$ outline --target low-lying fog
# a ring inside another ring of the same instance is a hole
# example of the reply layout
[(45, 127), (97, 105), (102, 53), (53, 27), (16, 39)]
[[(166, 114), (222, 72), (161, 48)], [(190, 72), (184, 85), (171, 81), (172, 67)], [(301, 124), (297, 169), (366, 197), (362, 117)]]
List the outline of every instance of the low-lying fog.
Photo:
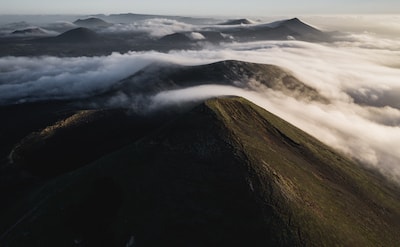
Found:
[[(394, 16), (366, 17), (306, 17), (306, 21), (314, 26), (333, 31), (343, 31), (341, 42), (327, 43), (312, 43), (293, 40), (281, 41), (264, 41), (248, 43), (227, 43), (220, 46), (205, 46), (200, 50), (176, 50), (164, 53), (154, 51), (138, 52), (131, 52), (124, 54), (114, 53), (108, 56), (59, 58), (55, 57), (0, 57), (0, 103), (4, 104), (51, 99), (64, 99), (84, 97), (105, 91), (117, 82), (133, 74), (151, 63), (159, 61), (168, 62), (184, 65), (199, 65), (229, 59), (277, 65), (291, 72), (300, 80), (313, 87), (330, 100), (330, 104), (300, 101), (276, 91), (261, 86), (255, 90), (244, 89), (213, 84), (162, 92), (155, 95), (146, 95), (143, 99), (151, 100), (150, 108), (166, 104), (179, 103), (223, 95), (237, 95), (245, 97), (269, 111), (274, 113), (329, 145), (377, 169), (391, 178), (400, 182), (400, 39), (394, 34), (400, 30), (399, 17)], [(147, 31), (155, 35), (179, 31), (191, 31), (193, 25), (175, 21), (146, 20), (141, 27), (134, 24), (113, 28), (135, 28)], [(121, 96), (118, 102), (122, 102), (128, 107), (137, 107), (137, 100)]]

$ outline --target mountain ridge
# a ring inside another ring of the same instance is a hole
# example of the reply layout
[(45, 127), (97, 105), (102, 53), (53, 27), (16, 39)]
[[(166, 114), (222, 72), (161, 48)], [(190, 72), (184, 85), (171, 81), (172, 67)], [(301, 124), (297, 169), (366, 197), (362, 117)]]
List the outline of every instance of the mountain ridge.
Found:
[(221, 25), (245, 25), (254, 24), (256, 23), (249, 19), (231, 19), (233, 20), (229, 20), (225, 22), (218, 24)]
[[(226, 43), (237, 42), (248, 42), (274, 40), (297, 40), (313, 42), (330, 42), (338, 40), (338, 35), (321, 31), (307, 24), (296, 18), (268, 23), (259, 23), (236, 25), (218, 25), (218, 21), (212, 19), (190, 18), (174, 16), (161, 16), (126, 14), (108, 16), (98, 15), (76, 20), (74, 24), (62, 25), (58, 24), (45, 26), (47, 30), (52, 31), (49, 35), (62, 32), (59, 36), (39, 39), (23, 39), (17, 35), (8, 35), (3, 41), (4, 46), (0, 47), (0, 55), (25, 56), (29, 55), (34, 56), (46, 55), (61, 56), (97, 56), (108, 55), (114, 52), (126, 53), (130, 51), (149, 51), (154, 50), (162, 52), (185, 49), (192, 50), (198, 50), (213, 45), (223, 47)], [(170, 30), (162, 37), (154, 38), (150, 26), (156, 24), (151, 21), (146, 25), (146, 21), (153, 19), (160, 23), (158, 28), (164, 28), (163, 25), (171, 25), (159, 18), (185, 23), (191, 25), (190, 31)], [(83, 31), (75, 30), (75, 35), (67, 32), (78, 26), (99, 30), (97, 39), (94, 34), (89, 34), (89, 30)], [(248, 19), (238, 19), (239, 23), (245, 22), (249, 23)], [(143, 29), (138, 27), (151, 25)], [(75, 46), (65, 47), (66, 44)], [(48, 43), (55, 44), (48, 47)], [(63, 37), (68, 35), (76, 37)]]
[(271, 40), (286, 40), (290, 37), (300, 40), (307, 41), (319, 42), (324, 41), (330, 41), (331, 39), (330, 35), (319, 30), (303, 22), (297, 18), (293, 18), (291, 19), (281, 20), (270, 23), (254, 25), (247, 27), (236, 27), (226, 31), (227, 33), (232, 35), (240, 41), (248, 41)]
[(82, 27), (77, 27), (79, 28), (72, 29), (60, 34), (60, 35), (53, 37), (45, 38), (37, 40), (35, 41), (39, 42), (40, 41), (52, 43), (58, 43), (81, 44), (85, 44), (88, 42), (92, 43), (101, 41), (101, 36), (94, 31), (88, 28)]
[(263, 87), (279, 91), (287, 95), (306, 101), (319, 101), (323, 103), (329, 103), (329, 101), (314, 88), (302, 82), (285, 70), (275, 65), (253, 63), (234, 60), (224, 60), (208, 64), (195, 66), (182, 66), (174, 64), (153, 64), (120, 81), (115, 87), (115, 90), (129, 94), (140, 92), (154, 93), (165, 90), (170, 90), (208, 84), (229, 85), (257, 91), (262, 89), (253, 87), (252, 83), (257, 82)]
[(34, 211), (10, 231), (6, 239), (10, 246), (34, 241), (61, 246), (75, 242), (87, 244), (126, 245), (132, 238), (138, 246), (157, 246), (167, 242), (174, 246), (186, 246), (194, 241), (202, 246), (219, 246), (223, 245), (240, 246), (248, 245), (253, 246), (330, 246), (334, 245), (355, 246), (391, 246), (399, 241), (398, 231), (400, 227), (400, 196), (398, 191), (323, 144), (290, 124), (242, 98), (234, 97), (224, 97), (206, 101), (139, 141), (76, 171), (55, 180), (35, 194), (44, 200)]
[(34, 28), (29, 28), (20, 30), (16, 30), (11, 33), (11, 34), (18, 35), (37, 35), (41, 36), (44, 35), (48, 35), (48, 34), (44, 29), (36, 27), (32, 27)]
[(107, 27), (112, 26), (112, 24), (105, 21), (99, 18), (91, 17), (92, 18), (83, 19), (79, 19), (73, 22), (73, 24), (77, 25), (77, 26), (89, 28)]

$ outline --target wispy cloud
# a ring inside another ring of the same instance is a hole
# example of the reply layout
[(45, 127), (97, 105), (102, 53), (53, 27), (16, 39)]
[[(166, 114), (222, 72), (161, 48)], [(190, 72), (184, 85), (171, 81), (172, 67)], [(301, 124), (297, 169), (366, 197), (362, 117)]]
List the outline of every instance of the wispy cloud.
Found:
[(144, 32), (149, 34), (153, 37), (160, 37), (178, 32), (187, 32), (192, 31), (200, 27), (175, 20), (159, 18), (155, 18), (153, 19), (148, 19), (135, 22), (127, 24), (116, 24), (105, 29), (101, 32)]
[[(157, 61), (170, 62), (185, 65), (199, 65), (227, 59), (278, 65), (294, 74), (300, 80), (313, 87), (330, 100), (332, 104), (321, 104), (314, 102), (304, 102), (269, 89), (245, 90), (239, 87), (210, 85), (160, 92), (155, 95), (137, 95), (133, 97), (121, 93), (108, 100), (109, 104), (133, 107), (156, 106), (186, 102), (222, 95), (240, 95), (285, 119), (318, 138), (325, 143), (366, 163), (390, 177), (400, 181), (400, 152), (398, 148), (400, 141), (400, 68), (399, 64), (400, 42), (395, 39), (381, 39), (375, 35), (363, 34), (361, 36), (349, 35), (347, 41), (330, 44), (315, 44), (297, 41), (271, 41), (251, 43), (237, 43), (225, 44), (217, 48), (211, 47), (196, 51), (172, 51), (168, 53), (148, 52), (133, 52), (121, 55), (116, 53), (103, 57), (89, 57), (66, 58), (44, 57), (35, 58), (17, 57), (0, 57), (0, 100), (2, 104), (14, 102), (64, 98), (86, 97), (109, 89), (118, 81)], [(163, 29), (169, 25), (162, 24), (162, 28), (155, 35), (161, 35), (180, 30), (190, 31), (190, 26), (185, 26)], [(365, 46), (375, 43), (374, 47)]]
[(394, 38), (398, 37), (398, 33), (400, 32), (400, 15), (334, 15), (326, 16), (328, 15), (319, 16), (315, 15), (313, 16), (302, 16), (301, 18), (311, 23), (315, 23), (319, 28), (329, 31), (339, 31), (351, 33), (363, 33), (376, 34), (382, 36), (388, 36)]

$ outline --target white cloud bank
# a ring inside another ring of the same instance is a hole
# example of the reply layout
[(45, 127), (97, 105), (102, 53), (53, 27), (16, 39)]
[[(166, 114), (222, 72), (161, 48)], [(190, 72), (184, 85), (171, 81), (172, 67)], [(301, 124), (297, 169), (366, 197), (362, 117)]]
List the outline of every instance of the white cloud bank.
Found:
[[(212, 85), (161, 92), (152, 97), (153, 104), (168, 104), (207, 98), (222, 95), (239, 95), (245, 97), (318, 138), (325, 143), (362, 161), (377, 169), (390, 178), (400, 181), (400, 63), (400, 43), (395, 39), (387, 39), (387, 43), (373, 47), (366, 47), (362, 44), (374, 42), (378, 45), (382, 40), (370, 35), (365, 34), (345, 43), (325, 44), (315, 44), (297, 41), (273, 41), (239, 44), (227, 44), (217, 49), (210, 48), (197, 51), (173, 51), (169, 53), (147, 52), (133, 52), (121, 55), (116, 53), (106, 57), (89, 57), (67, 58), (43, 57), (38, 58), (10, 57), (0, 58), (0, 100), (2, 104), (34, 100), (85, 97), (108, 89), (118, 81), (134, 73), (154, 61), (164, 61), (187, 65), (204, 64), (222, 60), (231, 59), (278, 65), (290, 71), (303, 82), (318, 89), (324, 96), (330, 99), (331, 104), (306, 103), (265, 88), (259, 88), (256, 92), (237, 88)], [(137, 99), (124, 98), (123, 102), (132, 105)]]
[(174, 20), (162, 18), (151, 18), (153, 19), (148, 19), (135, 22), (127, 24), (115, 24), (101, 31), (103, 32), (112, 32), (110, 33), (117, 32), (144, 32), (149, 34), (153, 37), (157, 38), (178, 32), (187, 32), (192, 31), (200, 27), (199, 26), (185, 23)]

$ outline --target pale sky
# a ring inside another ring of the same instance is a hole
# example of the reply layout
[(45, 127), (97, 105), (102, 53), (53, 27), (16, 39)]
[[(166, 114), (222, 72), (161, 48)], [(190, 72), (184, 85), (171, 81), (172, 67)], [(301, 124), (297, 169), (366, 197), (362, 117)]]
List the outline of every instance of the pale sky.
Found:
[(137, 13), (179, 15), (214, 16), (255, 16), (317, 14), (400, 14), (400, 0), (302, 0), (281, 0), (277, 1), (265, 0), (203, 0), (199, 1), (181, 0), (107, 0), (65, 0), (61, 1), (53, 0), (0, 0), (0, 14), (95, 14), (102, 13), (106, 14), (115, 13)]

